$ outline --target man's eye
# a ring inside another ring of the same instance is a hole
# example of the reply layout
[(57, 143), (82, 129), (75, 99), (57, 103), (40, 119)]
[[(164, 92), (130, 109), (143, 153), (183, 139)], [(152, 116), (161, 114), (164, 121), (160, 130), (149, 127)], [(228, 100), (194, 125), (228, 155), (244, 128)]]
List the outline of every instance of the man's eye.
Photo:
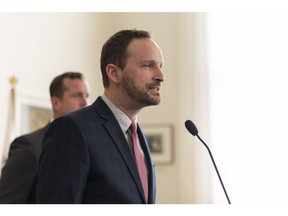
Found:
[(82, 95), (78, 93), (76, 94), (71, 95), (76, 98), (77, 97), (81, 97)]

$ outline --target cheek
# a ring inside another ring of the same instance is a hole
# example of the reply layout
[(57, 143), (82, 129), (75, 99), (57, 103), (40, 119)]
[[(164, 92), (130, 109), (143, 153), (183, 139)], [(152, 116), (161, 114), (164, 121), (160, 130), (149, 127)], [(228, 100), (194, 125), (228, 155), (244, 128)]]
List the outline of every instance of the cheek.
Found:
[(62, 107), (63, 105), (63, 109), (68, 110), (66, 109), (71, 109), (71, 107), (75, 107), (76, 105), (75, 101), (71, 100), (66, 100), (65, 103), (63, 103)]
[(134, 75), (133, 75), (128, 78), (130, 80), (128, 81), (134, 84), (132, 85), (138, 86), (142, 86), (146, 84), (147, 82), (147, 77), (146, 75), (142, 73), (143, 74), (138, 74), (138, 73)]
[(73, 100), (72, 102), (71, 100), (68, 106), (73, 107), (77, 107), (80, 102), (78, 101), (80, 100)]

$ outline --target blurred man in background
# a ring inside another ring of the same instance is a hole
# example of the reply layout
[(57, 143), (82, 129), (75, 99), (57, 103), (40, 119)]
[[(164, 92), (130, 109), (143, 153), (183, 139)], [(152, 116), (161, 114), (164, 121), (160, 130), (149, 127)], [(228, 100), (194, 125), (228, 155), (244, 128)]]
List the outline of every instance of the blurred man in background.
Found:
[[(41, 151), (42, 140), (46, 131), (50, 124), (50, 121), (46, 126), (26, 135), (23, 135), (15, 139), (11, 144), (7, 160), (5, 165), (2, 170), (0, 181), (0, 203), (15, 204), (36, 203), (36, 188), (38, 172), (38, 162)], [(88, 104), (89, 89), (88, 84), (83, 75), (77, 72), (66, 72), (54, 78), (50, 85), (50, 91), (51, 103), (53, 111), (53, 119), (57, 118), (68, 113), (72, 112), (84, 107)]]

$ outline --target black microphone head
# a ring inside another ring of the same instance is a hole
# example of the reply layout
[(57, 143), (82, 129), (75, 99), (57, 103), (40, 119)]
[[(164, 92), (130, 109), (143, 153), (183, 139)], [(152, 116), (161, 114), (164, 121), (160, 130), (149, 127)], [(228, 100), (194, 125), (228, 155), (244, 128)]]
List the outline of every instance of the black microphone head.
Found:
[(198, 134), (198, 130), (194, 123), (190, 120), (186, 120), (185, 122), (185, 126), (188, 131), (194, 136), (196, 136)]

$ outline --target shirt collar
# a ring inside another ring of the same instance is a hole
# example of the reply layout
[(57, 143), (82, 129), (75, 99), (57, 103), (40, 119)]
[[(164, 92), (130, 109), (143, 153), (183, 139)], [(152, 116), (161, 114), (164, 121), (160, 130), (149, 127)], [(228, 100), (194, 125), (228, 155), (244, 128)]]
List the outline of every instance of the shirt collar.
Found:
[[(126, 132), (129, 128), (132, 122), (128, 116), (120, 109), (111, 101), (109, 99), (106, 95), (103, 95), (102, 98), (104, 102), (105, 102), (112, 112), (117, 120), (123, 132)], [(137, 124), (137, 117), (136, 115), (135, 121)]]

